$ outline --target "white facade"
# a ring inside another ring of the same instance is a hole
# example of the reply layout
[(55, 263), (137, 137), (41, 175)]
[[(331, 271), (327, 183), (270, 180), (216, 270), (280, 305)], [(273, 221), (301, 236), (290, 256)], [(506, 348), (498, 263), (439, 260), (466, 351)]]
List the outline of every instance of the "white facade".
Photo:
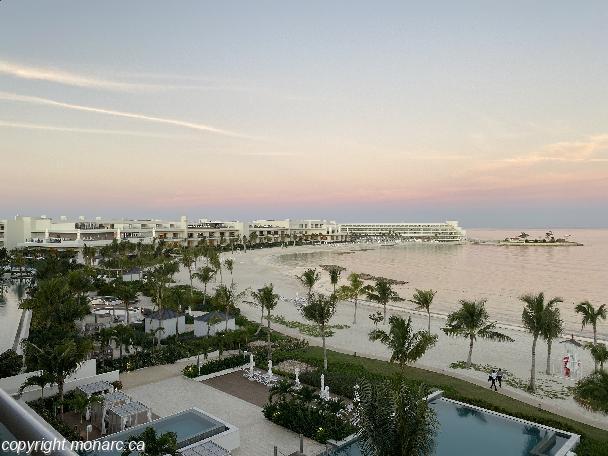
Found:
[(155, 336), (158, 339), (164, 339), (171, 336), (175, 336), (177, 331), (181, 333), (185, 332), (185, 315), (182, 315), (170, 310), (163, 310), (153, 313), (152, 315), (145, 318), (145, 332), (150, 333), (162, 327), (164, 329), (157, 332)]
[[(225, 313), (221, 312), (208, 312), (210, 313), (194, 318), (194, 334), (196, 337), (213, 336), (217, 333), (226, 330), (226, 320)], [(235, 318), (228, 314), (227, 330), (232, 331), (236, 329)]]
[(443, 223), (344, 223), (340, 225), (340, 231), (352, 237), (392, 237), (401, 238), (407, 240), (415, 240), (445, 242), (454, 242), (463, 241), (466, 237), (466, 231), (459, 226), (457, 221), (447, 221)]
[(342, 242), (355, 237), (384, 237), (393, 236), (411, 240), (416, 239), (441, 242), (460, 241), (466, 237), (466, 232), (454, 221), (439, 223), (346, 223), (317, 219), (288, 219), (278, 220), (266, 219), (247, 222), (229, 221), (211, 221), (203, 219), (190, 223), (185, 216), (176, 221), (152, 219), (126, 220), (103, 219), (99, 217), (89, 221), (82, 217), (75, 221), (68, 221), (66, 217), (55, 220), (44, 216), (38, 217), (19, 216), (8, 220), (0, 220), (0, 247), (4, 246), (8, 249), (24, 247), (39, 247), (65, 249), (81, 249), (86, 245), (90, 247), (100, 247), (110, 244), (113, 240), (149, 243), (156, 241), (191, 246), (204, 242), (211, 245), (223, 245), (249, 243), (287, 243), (301, 241), (320, 243)]

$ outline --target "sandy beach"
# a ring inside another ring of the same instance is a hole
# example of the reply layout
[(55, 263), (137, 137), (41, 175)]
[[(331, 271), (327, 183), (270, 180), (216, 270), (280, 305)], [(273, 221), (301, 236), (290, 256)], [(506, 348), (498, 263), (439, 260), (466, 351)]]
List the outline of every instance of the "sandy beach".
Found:
[[(278, 257), (288, 253), (306, 254), (328, 249), (343, 251), (370, 247), (344, 244), (340, 245), (309, 246), (252, 250), (222, 256), (234, 259), (234, 279), (239, 290), (246, 288), (253, 290), (272, 282), (276, 291), (282, 298), (274, 313), (292, 321), (304, 321), (291, 299), (298, 295), (304, 295), (305, 291), (296, 278), (307, 267), (289, 267), (284, 265)], [(504, 385), (499, 392), (561, 415), (608, 430), (608, 420), (605, 415), (590, 412), (582, 408), (570, 397), (563, 398), (549, 397), (552, 393), (563, 394), (568, 386), (574, 386), (575, 380), (562, 378), (560, 366), (562, 358), (566, 352), (565, 345), (554, 341), (551, 363), (555, 375), (545, 375), (547, 349), (544, 341), (539, 341), (537, 349), (537, 380), (544, 395), (531, 395), (520, 389)], [(347, 329), (335, 330), (335, 334), (327, 340), (328, 349), (386, 360), (391, 356), (382, 344), (368, 341), (368, 333), (375, 327), (367, 315), (381, 308), (370, 303), (360, 303), (358, 307), (357, 324), (353, 325), (353, 303), (340, 302), (332, 324), (350, 325)], [(512, 377), (527, 381), (530, 374), (532, 337), (520, 327), (499, 324), (501, 330), (516, 341), (509, 343), (500, 343), (477, 340), (473, 353), (473, 363), (498, 367), (510, 373)], [(431, 332), (439, 336), (438, 343), (415, 366), (440, 372), (486, 386), (488, 373), (471, 370), (449, 368), (450, 363), (467, 359), (468, 341), (461, 338), (450, 338), (440, 330), (445, 323), (445, 315), (432, 314)], [(416, 327), (421, 330), (426, 329), (427, 315), (405, 308), (411, 306), (407, 302), (389, 306), (388, 315), (397, 314), (405, 317), (411, 316)], [(297, 330), (273, 323), (273, 328), (283, 333), (308, 340), (309, 344), (320, 345), (322, 339), (304, 336)], [(578, 348), (576, 354), (581, 362), (581, 375), (586, 375), (593, 370), (593, 362), (587, 351)], [(259, 309), (243, 302), (240, 307), (243, 314), (256, 322), (260, 317)], [(321, 270), (321, 280), (315, 287), (317, 291), (330, 292), (331, 287), (328, 274)], [(183, 269), (177, 276), (177, 282), (188, 283), (187, 272)], [(340, 281), (345, 283), (346, 277), (351, 271), (344, 271)], [(224, 270), (224, 281), (230, 281), (230, 274)]]

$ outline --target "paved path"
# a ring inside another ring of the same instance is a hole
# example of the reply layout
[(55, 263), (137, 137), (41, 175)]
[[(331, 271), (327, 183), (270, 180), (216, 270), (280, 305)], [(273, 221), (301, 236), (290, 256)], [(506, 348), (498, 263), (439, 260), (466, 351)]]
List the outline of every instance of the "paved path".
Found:
[[(151, 407), (157, 415), (166, 416), (193, 407), (197, 407), (238, 427), (240, 432), (241, 448), (233, 452), (233, 456), (272, 456), (274, 445), (278, 446), (280, 455), (289, 455), (299, 448), (299, 436), (294, 433), (270, 422), (264, 418), (260, 407), (226, 393), (206, 384), (185, 378), (180, 375), (170, 377), (170, 370), (165, 366), (159, 366), (141, 370), (124, 375), (131, 386), (125, 388), (125, 392), (137, 400)], [(324, 446), (305, 438), (304, 447), (305, 455), (314, 456), (324, 450)], [(158, 377), (168, 376), (160, 381), (151, 380), (152, 376)]]

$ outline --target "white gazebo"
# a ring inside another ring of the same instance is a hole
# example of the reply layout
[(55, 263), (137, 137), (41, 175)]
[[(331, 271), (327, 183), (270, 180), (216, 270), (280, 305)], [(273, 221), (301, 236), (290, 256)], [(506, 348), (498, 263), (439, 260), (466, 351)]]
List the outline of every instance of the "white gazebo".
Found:
[(107, 430), (108, 434), (111, 434), (122, 431), (128, 428), (151, 421), (151, 412), (149, 408), (140, 402), (134, 401), (115, 406), (108, 409), (105, 420), (107, 423)]
[(219, 332), (226, 330), (226, 321), (227, 323), (227, 330), (232, 331), (236, 329), (235, 317), (224, 312), (213, 311), (194, 318), (194, 335), (197, 337), (212, 336)]
[(157, 332), (156, 337), (159, 339), (163, 339), (170, 336), (176, 335), (176, 328), (181, 333), (185, 332), (185, 315), (181, 314), (169, 309), (162, 309), (151, 314), (145, 317), (145, 332), (150, 333), (157, 330), (159, 328), (163, 328), (162, 330)]

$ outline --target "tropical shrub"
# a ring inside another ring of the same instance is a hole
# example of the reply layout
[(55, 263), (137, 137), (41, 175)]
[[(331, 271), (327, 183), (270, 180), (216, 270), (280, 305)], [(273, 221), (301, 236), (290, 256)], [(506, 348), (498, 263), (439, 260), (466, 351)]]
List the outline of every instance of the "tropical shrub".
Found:
[(19, 374), (23, 366), (23, 360), (22, 356), (18, 354), (13, 350), (9, 349), (0, 354), (0, 378), (13, 376)]
[(326, 443), (329, 440), (341, 440), (355, 432), (355, 427), (351, 424), (350, 419), (344, 408), (343, 401), (332, 399), (327, 401), (323, 400), (310, 389), (305, 387), (298, 392), (293, 391), (280, 397), (278, 401), (267, 403), (263, 410), (264, 416), (274, 423), (322, 443)]
[(574, 389), (574, 399), (585, 408), (595, 411), (599, 411), (608, 414), (608, 372), (601, 370), (586, 377), (578, 381)]

